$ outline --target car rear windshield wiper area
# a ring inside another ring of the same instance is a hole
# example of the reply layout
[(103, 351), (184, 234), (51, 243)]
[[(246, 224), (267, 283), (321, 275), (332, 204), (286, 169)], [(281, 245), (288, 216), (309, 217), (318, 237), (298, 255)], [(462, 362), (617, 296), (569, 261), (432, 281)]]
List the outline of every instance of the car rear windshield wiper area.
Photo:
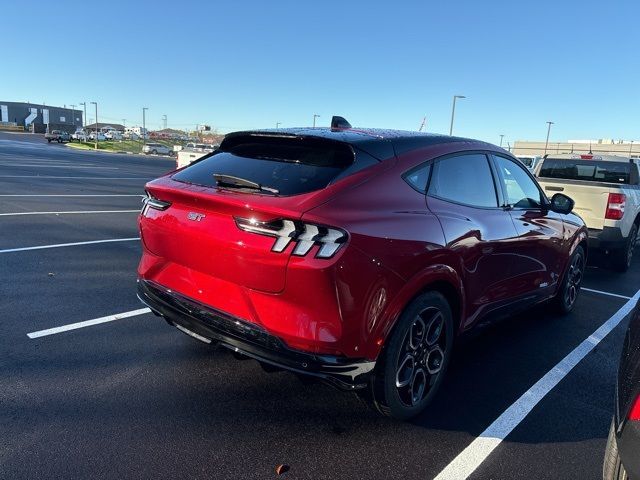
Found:
[(222, 174), (214, 174), (213, 176), (218, 186), (228, 188), (245, 188), (268, 192), (277, 195), (279, 194), (279, 190), (274, 188), (262, 185), (256, 182), (235, 176)]

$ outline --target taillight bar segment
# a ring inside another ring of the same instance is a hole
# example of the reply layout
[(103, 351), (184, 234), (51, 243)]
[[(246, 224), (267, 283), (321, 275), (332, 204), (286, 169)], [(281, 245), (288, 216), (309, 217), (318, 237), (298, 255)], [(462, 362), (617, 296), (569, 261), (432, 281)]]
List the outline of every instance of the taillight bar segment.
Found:
[(277, 219), (269, 221), (259, 221), (253, 218), (234, 217), (235, 221), (239, 229), (249, 232), (277, 238), (270, 250), (281, 254), (291, 242), (297, 243), (292, 254), (298, 256), (306, 256), (314, 245), (319, 245), (319, 249), (315, 256), (317, 258), (331, 258), (347, 240), (348, 236), (346, 232), (340, 229), (286, 219)]
[(629, 420), (640, 421), (640, 395), (638, 395), (630, 411), (629, 416)]
[(161, 210), (163, 211), (167, 209), (171, 204), (171, 202), (163, 201), (152, 196), (149, 192), (145, 192), (147, 196), (143, 198), (142, 201), (144, 205), (142, 211), (143, 216), (147, 208), (153, 208), (157, 210)]

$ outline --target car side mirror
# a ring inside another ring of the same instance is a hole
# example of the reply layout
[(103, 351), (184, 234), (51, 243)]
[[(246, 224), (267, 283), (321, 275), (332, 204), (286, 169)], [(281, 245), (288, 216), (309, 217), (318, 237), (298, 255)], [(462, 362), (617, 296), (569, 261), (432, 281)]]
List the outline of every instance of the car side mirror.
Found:
[(552, 196), (551, 201), (550, 209), (556, 213), (565, 214), (571, 213), (574, 207), (575, 203), (570, 197), (561, 193), (557, 193)]

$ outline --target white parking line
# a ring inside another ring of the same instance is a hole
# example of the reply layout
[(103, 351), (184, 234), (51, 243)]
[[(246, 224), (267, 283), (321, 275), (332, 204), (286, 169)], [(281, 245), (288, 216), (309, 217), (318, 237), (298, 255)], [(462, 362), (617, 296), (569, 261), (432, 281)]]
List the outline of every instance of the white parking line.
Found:
[(623, 299), (630, 299), (631, 297), (626, 296), (608, 292), (593, 289), (582, 287), (581, 286), (581, 290), (590, 291), (588, 292), (596, 293), (608, 296), (610, 296)]
[(434, 478), (437, 480), (459, 480), (468, 478), (516, 427), (520, 424), (540, 401), (596, 346), (631, 312), (640, 296), (640, 289), (617, 312), (555, 366), (508, 408), (483, 432)]
[(99, 324), (127, 318), (152, 312), (148, 307), (135, 310), (85, 321), (65, 325), (29, 333), (26, 335), (31, 339), (33, 339), (60, 333), (67, 331), (78, 329)]
[(111, 239), (91, 241), (69, 243), (38, 246), (7, 249), (0, 250), (0, 254), (25, 251), (46, 249), (67, 247), (93, 244), (110, 243), (118, 242), (137, 241), (141, 239), (138, 236), (133, 238)]
[(76, 176), (57, 176), (35, 175), (0, 175), (0, 178), (26, 178), (49, 179), (82, 179), (105, 180), (150, 180), (146, 177), (98, 177)]
[(78, 165), (61, 165), (29, 164), (0, 164), (0, 167), (31, 168), (69, 168), (92, 169), (119, 169), (119, 167), (112, 167), (94, 166), (86, 165), (88, 166)]
[(0, 194), (0, 197), (143, 197), (146, 195), (134, 194)]
[(11, 216), (34, 215), (44, 215), (77, 214), (89, 214), (112, 213), (139, 213), (141, 209), (136, 209), (134, 210), (115, 210), (93, 211), (68, 211), (46, 212), (28, 212), (6, 213), (0, 213), (0, 216)]

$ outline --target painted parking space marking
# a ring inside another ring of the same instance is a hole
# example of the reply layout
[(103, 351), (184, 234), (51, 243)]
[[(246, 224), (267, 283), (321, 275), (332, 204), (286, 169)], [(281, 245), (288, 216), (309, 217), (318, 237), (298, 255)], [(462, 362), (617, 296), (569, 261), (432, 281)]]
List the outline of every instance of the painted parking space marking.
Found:
[(458, 480), (468, 478), (516, 427), (520, 424), (540, 401), (589, 353), (632, 311), (640, 297), (640, 289), (619, 310), (549, 371), (543, 377), (502, 413), (499, 417), (436, 476), (434, 480)]
[(132, 238), (110, 239), (89, 241), (58, 244), (38, 246), (4, 249), (0, 250), (0, 254), (18, 252), (26, 251), (47, 249), (68, 247), (77, 246), (96, 244), (111, 243), (122, 242), (137, 241), (141, 239), (138, 237), (134, 237)]
[(0, 194), (0, 197), (145, 197), (145, 195), (135, 194)]
[(114, 321), (141, 315), (152, 312), (149, 308), (142, 308), (140, 309), (134, 310), (113, 315), (106, 316), (84, 321), (74, 323), (28, 333), (26, 334), (30, 339), (34, 339), (69, 331)]
[(139, 213), (141, 209), (135, 209), (133, 210), (103, 210), (81, 211), (64, 211), (50, 212), (52, 211), (44, 212), (24, 212), (4, 213), (0, 213), (0, 216), (13, 216), (36, 215), (51, 215), (74, 214), (86, 214), (125, 213)]
[(67, 165), (63, 165), (57, 164), (53, 165), (41, 164), (0, 164), (0, 167), (25, 168), (68, 168), (91, 169), (108, 169), (112, 170), (117, 169), (121, 169), (118, 167), (97, 166), (91, 165), (75, 165), (71, 164)]
[(57, 176), (35, 175), (0, 175), (0, 178), (23, 178), (46, 179), (81, 179), (104, 180), (150, 180), (146, 177), (102, 177), (74, 176)]
[(584, 287), (581, 287), (581, 290), (587, 291), (589, 292), (596, 293), (608, 296), (624, 299), (628, 300), (633, 297), (631, 297), (604, 291), (592, 289)]

